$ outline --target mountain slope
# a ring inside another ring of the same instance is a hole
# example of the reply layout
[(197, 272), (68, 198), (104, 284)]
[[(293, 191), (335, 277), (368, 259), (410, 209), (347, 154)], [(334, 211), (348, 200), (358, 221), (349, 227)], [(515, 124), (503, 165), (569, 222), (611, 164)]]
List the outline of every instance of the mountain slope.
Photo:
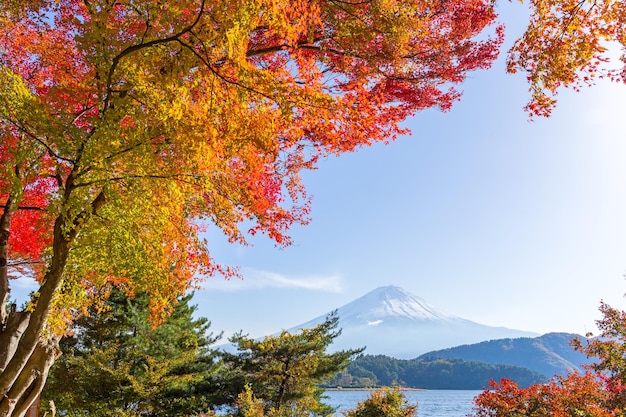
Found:
[[(374, 355), (380, 354), (402, 359), (414, 358), (426, 352), (466, 344), (475, 343), (487, 340), (506, 338), (536, 336), (534, 333), (500, 327), (487, 326), (452, 315), (435, 308), (422, 299), (396, 286), (387, 286), (378, 288), (338, 309), (339, 323), (342, 333), (331, 346), (331, 350), (355, 348), (366, 346), (365, 354)], [(312, 327), (322, 322), (326, 316), (322, 316), (298, 326), (289, 331)]]
[(381, 386), (398, 386), (414, 388), (435, 389), (483, 389), (488, 386), (490, 380), (511, 379), (523, 387), (538, 383), (543, 383), (546, 379), (543, 375), (527, 368), (510, 365), (496, 364), (458, 359), (408, 360), (400, 360), (381, 355), (364, 355), (351, 362), (346, 371), (336, 377), (327, 386), (340, 386), (344, 388), (352, 386), (362, 387)]
[(495, 340), (469, 345), (464, 345), (426, 353), (417, 359), (424, 360), (432, 360), (440, 358), (453, 359), (451, 358), (486, 362), (492, 364), (505, 364), (526, 367), (549, 377), (559, 374), (565, 375), (569, 371), (582, 371), (582, 364), (590, 363), (589, 359), (583, 354), (574, 350), (570, 344), (570, 340), (579, 335), (565, 333), (551, 333), (535, 338), (523, 338)]

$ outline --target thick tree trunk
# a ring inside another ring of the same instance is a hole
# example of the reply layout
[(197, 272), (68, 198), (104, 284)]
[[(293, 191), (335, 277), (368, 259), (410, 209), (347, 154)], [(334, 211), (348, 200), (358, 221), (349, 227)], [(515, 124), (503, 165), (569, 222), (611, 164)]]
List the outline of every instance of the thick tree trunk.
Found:
[(6, 394), (28, 360), (39, 340), (40, 335), (44, 327), (54, 295), (61, 284), (63, 270), (66, 264), (69, 252), (69, 243), (64, 237), (61, 231), (61, 221), (57, 220), (54, 231), (55, 237), (53, 245), (53, 256), (49, 267), (43, 278), (43, 283), (40, 288), (35, 306), (29, 320), (28, 325), (21, 337), (20, 341), (14, 354), (0, 376), (0, 397)]
[(61, 231), (62, 220), (58, 218), (54, 228), (53, 254), (50, 265), (43, 279), (34, 309), (27, 318), (21, 318), (28, 323), (20, 336), (18, 330), (23, 328), (23, 323), (11, 332), (6, 325), (0, 337), (0, 345), (6, 345), (11, 347), (13, 353), (6, 361), (6, 365), (0, 374), (0, 417), (20, 416), (19, 412), (25, 405), (26, 409), (30, 404), (24, 404), (33, 394), (36, 396), (43, 387), (48, 370), (58, 355), (49, 341), (40, 340), (54, 295), (62, 283), (62, 275), (69, 253), (69, 240)]
[(0, 218), (0, 304), (0, 332), (4, 331), (8, 317), (6, 309), (9, 294), (10, 290), (8, 278), (8, 242), (10, 235), (10, 218), (12, 207), (12, 199), (10, 195), (5, 204), (4, 209)]
[(59, 346), (59, 340), (56, 338), (50, 338), (39, 342), (16, 381), (14, 383), (4, 399), (0, 403), (0, 416), (13, 416), (20, 417), (25, 415), (29, 408), (35, 401), (44, 387), (50, 368), (61, 353)]
[[(0, 301), (4, 303), (0, 308), (0, 350), (0, 417), (22, 417), (43, 389), (49, 370), (60, 354), (57, 338), (41, 339), (54, 297), (61, 286), (63, 278), (63, 272), (68, 260), (71, 244), (76, 237), (82, 223), (105, 204), (104, 192), (100, 192), (94, 199), (89, 207), (71, 219), (61, 214), (56, 219), (53, 230), (52, 254), (31, 311), (27, 312), (18, 312), (13, 307), (7, 312), (5, 306), (9, 291), (7, 256), (11, 207), (11, 198), (5, 203), (4, 210), (0, 218)], [(71, 173), (66, 182), (64, 200), (69, 202), (72, 190), (73, 177)]]
[(26, 329), (29, 322), (30, 314), (29, 312), (20, 312), (16, 311), (16, 305), (12, 304), (5, 325), (0, 332), (0, 375), (4, 370), (8, 362), (14, 355), (22, 335)]

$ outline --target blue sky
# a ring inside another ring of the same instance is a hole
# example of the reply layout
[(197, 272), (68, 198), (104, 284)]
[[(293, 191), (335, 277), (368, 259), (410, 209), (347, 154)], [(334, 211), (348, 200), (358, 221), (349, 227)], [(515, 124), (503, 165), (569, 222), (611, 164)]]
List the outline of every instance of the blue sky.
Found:
[[(253, 247), (231, 246), (216, 234), (210, 235), (212, 251), (219, 261), (243, 267), (244, 280), (209, 279), (195, 298), (200, 314), (212, 320), (214, 330), (228, 335), (240, 329), (256, 337), (294, 326), (341, 306), (379, 286), (395, 284), (421, 297), (441, 310), (482, 323), (538, 332), (561, 331), (583, 333), (595, 330), (600, 299), (624, 309), (626, 254), (626, 87), (605, 82), (579, 93), (563, 92), (553, 117), (529, 122), (522, 108), (529, 96), (523, 75), (505, 75), (502, 58), (491, 70), (471, 74), (462, 86), (464, 97), (449, 113), (427, 110), (406, 121), (413, 134), (388, 145), (378, 145), (321, 162), (318, 170), (305, 174), (305, 184), (314, 197), (311, 225), (293, 229), (294, 246), (278, 250), (267, 239), (255, 238)], [(501, 5), (502, 20), (506, 23), (508, 44), (525, 25), (522, 7), (508, 2)]]
[[(208, 279), (194, 297), (200, 315), (211, 319), (214, 332), (224, 331), (227, 336), (240, 329), (256, 337), (295, 326), (343, 305), (381, 285), (397, 285), (421, 297), (439, 309), (481, 323), (537, 332), (563, 331), (581, 333), (594, 330), (600, 299), (624, 310), (626, 259), (626, 86), (604, 83), (580, 93), (563, 92), (552, 118), (529, 121), (522, 109), (529, 95), (523, 74), (505, 75), (502, 58), (491, 70), (471, 74), (461, 88), (465, 93), (450, 113), (427, 110), (405, 122), (413, 133), (387, 146), (377, 145), (320, 162), (319, 170), (306, 173), (304, 181), (313, 199), (311, 225), (293, 228), (294, 246), (277, 250), (267, 238), (255, 237), (253, 247), (232, 246), (217, 233), (209, 234), (211, 251), (220, 262), (241, 266), (245, 279), (226, 281), (218, 277)], [(502, 20), (506, 23), (508, 44), (519, 34), (525, 24), (522, 6), (512, 2), (501, 2)]]

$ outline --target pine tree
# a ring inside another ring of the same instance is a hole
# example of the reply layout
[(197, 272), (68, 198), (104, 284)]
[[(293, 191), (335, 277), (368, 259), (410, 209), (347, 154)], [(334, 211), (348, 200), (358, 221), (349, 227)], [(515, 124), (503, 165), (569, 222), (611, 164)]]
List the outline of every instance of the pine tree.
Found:
[[(322, 402), (323, 389), (318, 385), (331, 378), (338, 372), (344, 369), (352, 358), (364, 350), (358, 349), (327, 353), (327, 349), (334, 339), (340, 335), (337, 316), (334, 312), (322, 323), (313, 328), (301, 330), (294, 334), (284, 331), (279, 335), (266, 337), (261, 340), (255, 340), (240, 334), (230, 339), (237, 345), (238, 354), (224, 354), (224, 366), (231, 371), (228, 383), (229, 387), (228, 391), (232, 394), (244, 393), (249, 397), (254, 396), (255, 404), (262, 402), (265, 415), (285, 417), (320, 415), (328, 415), (333, 409)], [(237, 415), (246, 415), (240, 406)], [(236, 402), (234, 397), (231, 402)]]
[(218, 367), (209, 346), (218, 339), (207, 333), (210, 323), (204, 318), (197, 319), (192, 316), (197, 307), (189, 305), (192, 294), (180, 298), (171, 315), (161, 325), (154, 327), (148, 319), (149, 298), (143, 293), (130, 300), (122, 291), (114, 290), (99, 313), (85, 316), (77, 320), (73, 336), (63, 340), (61, 346), (64, 353), (52, 369), (48, 384), (44, 390), (42, 403), (47, 404), (49, 399), (54, 401), (56, 408), (68, 416), (88, 415), (97, 416), (183, 416), (203, 412), (211, 408), (211, 385), (206, 383)]

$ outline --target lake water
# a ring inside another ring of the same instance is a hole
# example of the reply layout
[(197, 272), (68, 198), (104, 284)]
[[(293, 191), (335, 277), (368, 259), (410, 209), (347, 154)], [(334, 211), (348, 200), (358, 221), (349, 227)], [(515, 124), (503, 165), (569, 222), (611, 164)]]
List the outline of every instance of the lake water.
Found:
[[(402, 391), (411, 405), (412, 404), (418, 403), (418, 410), (417, 417), (464, 417), (472, 411), (473, 405), (472, 401), (482, 391), (466, 390), (428, 390), (426, 391)], [(333, 391), (335, 390), (324, 393), (328, 397), (323, 402), (334, 407), (338, 407), (338, 415), (341, 416), (339, 412), (355, 408), (357, 403), (369, 397), (369, 391)]]

